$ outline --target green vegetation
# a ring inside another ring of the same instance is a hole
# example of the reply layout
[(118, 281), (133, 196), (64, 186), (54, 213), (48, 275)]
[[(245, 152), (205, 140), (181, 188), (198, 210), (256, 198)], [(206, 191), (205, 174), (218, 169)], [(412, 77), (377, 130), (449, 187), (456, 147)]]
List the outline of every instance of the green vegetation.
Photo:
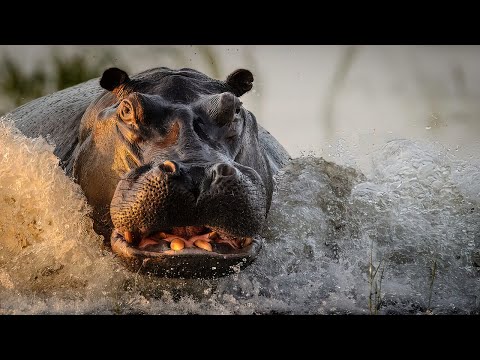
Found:
[(4, 94), (10, 98), (14, 106), (18, 106), (27, 101), (43, 95), (46, 82), (46, 74), (44, 70), (38, 67), (28, 74), (22, 70), (20, 66), (13, 61), (9, 56), (5, 56), (1, 61), (0, 68), (0, 88)]
[[(146, 48), (138, 53), (121, 56), (112, 48), (90, 48), (86, 47), (69, 55), (57, 48), (52, 48), (43, 62), (39, 61), (29, 70), (17, 62), (13, 56), (6, 54), (0, 58), (0, 115), (31, 100), (100, 76), (105, 69), (112, 66), (120, 67), (126, 71), (131, 71), (127, 65), (129, 61), (128, 56), (145, 56), (146, 62), (155, 59), (158, 66), (167, 66), (175, 68), (190, 67), (195, 67), (214, 78), (219, 78), (223, 77), (221, 62), (218, 61), (218, 54), (213, 46), (199, 46), (154, 46)], [(250, 68), (255, 65), (250, 49), (246, 49), (244, 56)]]
[(101, 53), (99, 57), (95, 57), (93, 63), (89, 63), (85, 55), (76, 54), (69, 58), (65, 59), (64, 56), (59, 53), (53, 53), (54, 76), (55, 86), (54, 92), (77, 84), (96, 77), (99, 77), (104, 70), (113, 63), (115, 58), (113, 52), (107, 51)]
[(377, 315), (382, 303), (382, 296), (381, 291), (383, 278), (386, 265), (382, 258), (376, 268), (373, 264), (373, 240), (372, 238), (370, 251), (369, 272), (369, 302), (368, 302), (370, 314), (373, 314)]
[(43, 63), (37, 63), (31, 71), (25, 70), (8, 55), (0, 59), (0, 91), (10, 108), (2, 109), (1, 113), (3, 113), (11, 108), (17, 107), (31, 100), (99, 76), (106, 67), (111, 66), (115, 59), (115, 54), (111, 51), (102, 51), (99, 56), (93, 56), (89, 53), (85, 54), (75, 54), (68, 57), (56, 51), (52, 50), (50, 54), (51, 61), (48, 62), (51, 67), (50, 69)]

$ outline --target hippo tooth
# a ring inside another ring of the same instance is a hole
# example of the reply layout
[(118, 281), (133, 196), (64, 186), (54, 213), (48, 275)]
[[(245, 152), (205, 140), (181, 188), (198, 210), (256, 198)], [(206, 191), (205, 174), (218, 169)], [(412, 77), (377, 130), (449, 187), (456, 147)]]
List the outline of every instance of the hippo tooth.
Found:
[(174, 238), (170, 243), (170, 248), (173, 250), (177, 251), (182, 250), (185, 246), (185, 244), (183, 240), (179, 238)]
[(212, 252), (211, 251), (213, 250), (211, 244), (209, 242), (202, 240), (199, 240), (195, 241), (194, 245), (204, 250)]
[(216, 239), (218, 236), (218, 234), (214, 231), (213, 231), (208, 234), (208, 238), (214, 240), (212, 239)]
[(242, 247), (245, 247), (249, 245), (253, 242), (253, 239), (251, 237), (247, 237), (243, 242)]
[(132, 232), (131, 232), (127, 230), (127, 231), (124, 232), (124, 237), (127, 242), (128, 244), (129, 242), (129, 244), (133, 242), (133, 237)]
[(159, 238), (161, 239), (165, 239), (167, 236), (168, 235), (164, 232), (159, 232), (154, 235), (154, 236)]

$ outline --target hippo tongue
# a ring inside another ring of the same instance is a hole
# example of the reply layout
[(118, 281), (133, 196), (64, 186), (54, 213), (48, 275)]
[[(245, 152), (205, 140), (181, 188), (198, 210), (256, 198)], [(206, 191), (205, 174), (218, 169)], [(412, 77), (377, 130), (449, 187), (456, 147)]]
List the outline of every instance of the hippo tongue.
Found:
[(193, 236), (204, 234), (210, 231), (209, 230), (209, 229), (203, 226), (186, 226), (184, 227), (176, 227), (171, 230), (170, 233), (177, 236), (184, 238), (189, 238)]

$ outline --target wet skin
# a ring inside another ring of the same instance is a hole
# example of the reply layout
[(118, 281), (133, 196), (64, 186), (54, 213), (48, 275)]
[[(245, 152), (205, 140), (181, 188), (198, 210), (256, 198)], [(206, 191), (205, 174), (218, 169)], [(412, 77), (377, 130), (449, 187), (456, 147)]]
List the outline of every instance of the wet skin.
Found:
[[(288, 159), (288, 154), (269, 134), (258, 126), (254, 115), (243, 106), (240, 97), (252, 88), (253, 76), (248, 70), (240, 69), (230, 74), (225, 81), (216, 80), (192, 69), (171, 70), (166, 68), (152, 69), (131, 77), (120, 69), (112, 68), (104, 72), (98, 84), (104, 89), (85, 109), (81, 107), (63, 122), (65, 135), (78, 131), (75, 141), (57, 146), (56, 152), (61, 158), (63, 167), (80, 184), (93, 211), (95, 230), (110, 240), (112, 250), (134, 269), (166, 276), (207, 277), (226, 275), (251, 263), (260, 251), (262, 243), (259, 234), (269, 210), (273, 188), (273, 175)], [(22, 119), (18, 125), (29, 133), (35, 133), (36, 128)], [(28, 106), (18, 113), (25, 118), (33, 112)], [(51, 113), (45, 116), (48, 126)]]

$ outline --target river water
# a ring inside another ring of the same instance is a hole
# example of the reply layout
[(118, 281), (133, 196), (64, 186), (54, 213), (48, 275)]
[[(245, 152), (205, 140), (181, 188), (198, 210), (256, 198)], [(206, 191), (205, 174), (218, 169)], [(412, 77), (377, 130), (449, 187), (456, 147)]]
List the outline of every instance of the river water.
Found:
[[(457, 157), (454, 151), (435, 142), (400, 139), (386, 141), (368, 155), (369, 171), (362, 174), (358, 169), (339, 166), (314, 156), (298, 156), (277, 175), (273, 204), (264, 231), (265, 245), (256, 261), (246, 269), (220, 279), (165, 279), (134, 273), (125, 269), (122, 262), (101, 246), (103, 240), (93, 230), (88, 214), (89, 208), (79, 186), (65, 175), (52, 152), (54, 147), (42, 138), (26, 138), (5, 118), (0, 123), (0, 286), (0, 314), (334, 314), (480, 314), (480, 272), (475, 263), (480, 245), (480, 166)], [(334, 149), (340, 157), (345, 150), (340, 146)]]

